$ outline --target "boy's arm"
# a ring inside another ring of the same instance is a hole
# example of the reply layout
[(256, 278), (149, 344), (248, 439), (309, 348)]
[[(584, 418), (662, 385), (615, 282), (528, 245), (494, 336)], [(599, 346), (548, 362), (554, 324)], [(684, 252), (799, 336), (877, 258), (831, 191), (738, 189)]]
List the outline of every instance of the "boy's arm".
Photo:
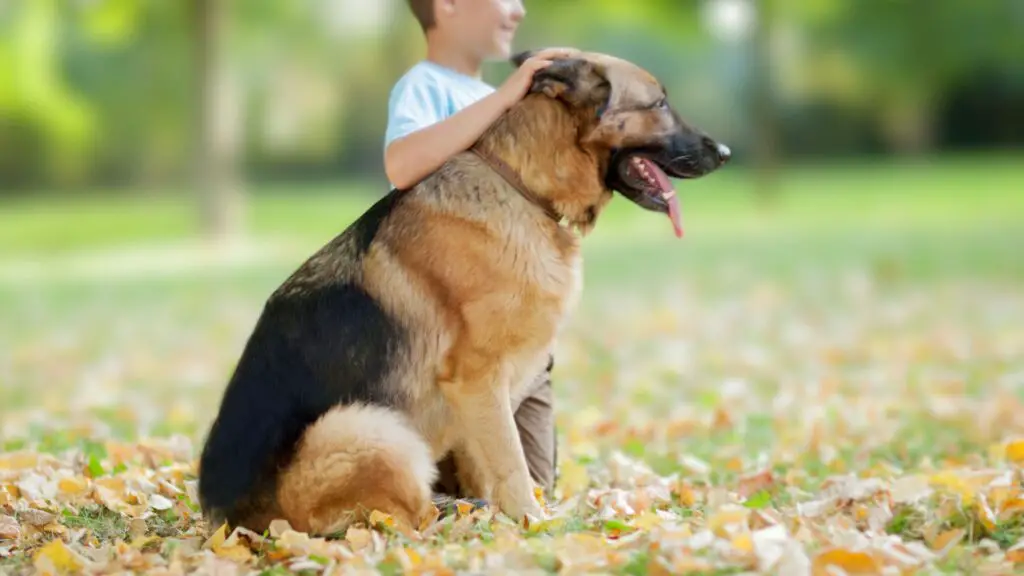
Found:
[(389, 181), (399, 189), (409, 188), (437, 169), (458, 152), (468, 149), (499, 116), (510, 107), (506, 94), (496, 91), (445, 119), (397, 138), (386, 147), (384, 158), (384, 168)]
[(454, 155), (469, 148), (501, 115), (524, 96), (531, 86), (534, 73), (550, 64), (552, 58), (563, 52), (553, 50), (540, 53), (524, 62), (496, 91), (445, 119), (438, 121), (394, 139), (386, 146), (384, 157), (384, 169), (389, 180), (398, 190), (411, 187), (436, 170)]

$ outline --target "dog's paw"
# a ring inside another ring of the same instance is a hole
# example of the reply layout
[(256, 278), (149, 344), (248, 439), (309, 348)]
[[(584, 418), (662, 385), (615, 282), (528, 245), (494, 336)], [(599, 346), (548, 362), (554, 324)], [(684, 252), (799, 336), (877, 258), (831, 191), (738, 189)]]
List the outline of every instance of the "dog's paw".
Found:
[(519, 522), (523, 522), (532, 523), (542, 521), (546, 519), (546, 514), (538, 501), (534, 497), (532, 493), (525, 494), (521, 497), (517, 497), (518, 493), (501, 486), (495, 492), (495, 499), (499, 509), (511, 518)]

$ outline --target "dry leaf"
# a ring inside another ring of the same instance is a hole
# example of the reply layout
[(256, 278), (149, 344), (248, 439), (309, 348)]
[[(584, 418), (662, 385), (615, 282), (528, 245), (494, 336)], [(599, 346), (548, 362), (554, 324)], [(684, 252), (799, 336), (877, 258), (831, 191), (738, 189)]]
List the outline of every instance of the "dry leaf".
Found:
[(372, 545), (371, 531), (360, 528), (349, 528), (346, 533), (345, 538), (354, 551), (357, 551), (365, 549)]
[(0, 514), (0, 540), (15, 540), (19, 538), (21, 533), (20, 527), (17, 521), (12, 517)]
[(55, 539), (44, 545), (35, 553), (33, 565), (40, 574), (45, 575), (68, 574), (74, 573), (83, 567), (82, 559), (64, 544), (63, 540)]
[(276, 539), (286, 532), (292, 530), (292, 528), (288, 521), (283, 519), (276, 519), (270, 522), (268, 530), (271, 537)]
[(149, 507), (155, 510), (162, 511), (171, 509), (174, 505), (172, 501), (159, 494), (152, 494), (149, 499)]
[(35, 527), (40, 527), (45, 526), (51, 523), (55, 520), (56, 516), (51, 513), (34, 509), (28, 509), (19, 513), (19, 518), (23, 524)]
[(559, 477), (558, 486), (561, 492), (567, 497), (572, 497), (583, 493), (589, 487), (590, 481), (586, 467), (580, 464), (573, 459), (568, 459), (559, 465)]
[(1018, 465), (1024, 463), (1024, 439), (1018, 439), (1007, 443), (1005, 450), (1005, 456), (1007, 460)]
[(58, 483), (58, 488), (63, 495), (70, 496), (77, 496), (82, 494), (89, 490), (89, 479), (82, 477), (67, 477), (61, 479)]
[(859, 552), (842, 549), (831, 549), (818, 554), (812, 561), (812, 575), (817, 576), (829, 576), (831, 567), (840, 568), (847, 574), (851, 576), (862, 574), (877, 574), (883, 569), (875, 558), (864, 552)]

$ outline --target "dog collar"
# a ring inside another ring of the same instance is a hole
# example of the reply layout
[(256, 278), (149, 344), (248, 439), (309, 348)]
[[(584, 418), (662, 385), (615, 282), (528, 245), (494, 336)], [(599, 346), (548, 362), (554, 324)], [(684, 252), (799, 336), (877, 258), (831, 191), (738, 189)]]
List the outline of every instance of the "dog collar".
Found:
[(543, 210), (547, 216), (557, 223), (561, 223), (563, 216), (557, 212), (551, 202), (534, 194), (511, 166), (499, 158), (482, 150), (475, 145), (469, 149), (515, 189), (526, 199)]

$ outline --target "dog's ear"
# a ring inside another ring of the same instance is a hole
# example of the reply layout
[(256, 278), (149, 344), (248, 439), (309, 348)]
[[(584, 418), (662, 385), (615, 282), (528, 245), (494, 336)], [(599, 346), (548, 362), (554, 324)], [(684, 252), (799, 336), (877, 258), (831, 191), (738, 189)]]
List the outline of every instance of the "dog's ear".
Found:
[[(551, 64), (535, 73), (530, 93), (541, 93), (551, 98), (560, 99), (573, 106), (583, 106), (602, 103), (607, 100), (608, 95), (607, 82), (592, 63), (583, 58), (554, 58)], [(512, 56), (512, 62), (517, 68), (538, 51), (526, 51)]]

